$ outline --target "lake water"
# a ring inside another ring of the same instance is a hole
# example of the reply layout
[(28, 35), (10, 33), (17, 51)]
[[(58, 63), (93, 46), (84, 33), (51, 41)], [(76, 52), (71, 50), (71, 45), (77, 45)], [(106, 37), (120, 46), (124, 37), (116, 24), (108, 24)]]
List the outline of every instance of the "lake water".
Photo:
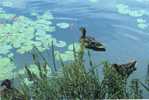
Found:
[[(51, 21), (55, 31), (48, 32), (46, 33), (55, 38), (63, 44), (60, 48), (64, 53), (65, 49), (67, 52), (67, 46), (75, 42), (79, 41), (80, 34), (79, 29), (82, 26), (86, 27), (88, 34), (89, 35), (94, 37), (98, 40), (102, 42), (106, 47), (107, 51), (102, 53), (98, 52), (93, 52), (93, 56), (96, 62), (104, 60), (108, 60), (112, 63), (116, 62), (121, 63), (127, 63), (131, 59), (136, 59), (138, 62), (137, 66), (137, 70), (132, 76), (132, 78), (138, 78), (144, 80), (146, 75), (147, 65), (149, 62), (149, 20), (149, 12), (148, 14), (149, 6), (149, 0), (16, 0), (0, 0), (0, 21), (1, 26), (0, 28), (4, 28), (6, 23), (11, 25), (7, 29), (9, 30), (12, 24), (20, 18), (22, 23), (28, 22), (33, 24), (36, 19), (35, 17), (42, 16), (46, 12), (46, 17), (48, 11), (53, 17), (52, 21)], [(17, 53), (13, 53), (17, 61), (17, 66), (22, 66), (22, 63), (29, 61), (29, 58), (25, 56), (24, 57), (25, 53), (22, 53), (24, 55), (21, 55), (21, 50)], [(9, 44), (13, 49), (4, 48), (8, 50), (8, 54), (1, 51), (1, 59), (3, 59), (1, 62), (4, 60), (3, 57), (8, 58), (7, 55), (17, 51), (13, 50), (14, 44), (11, 44), (12, 41), (8, 41), (2, 40), (2, 47)], [(32, 39), (38, 34), (33, 33), (24, 34), (24, 35), (28, 35), (29, 38), (31, 34), (32, 38), (29, 39), (25, 36), (19, 39), (26, 38), (30, 41)], [(23, 22), (20, 16), (25, 16), (25, 21)], [(5, 34), (5, 33), (0, 30), (0, 34)], [(10, 18), (6, 18), (7, 14), (9, 14)], [(18, 38), (20, 37), (21, 31), (19, 35), (17, 34)], [(31, 46), (27, 44), (28, 49)], [(5, 13), (5, 17), (1, 14)], [(41, 38), (38, 42), (42, 42)], [(15, 49), (21, 48), (21, 44), (19, 47)], [(42, 36), (41, 33), (38, 37)], [(22, 24), (19, 27), (22, 28)], [(36, 30), (40, 28), (36, 27)], [(6, 32), (7, 34), (12, 32)], [(44, 16), (44, 21), (46, 19)], [(18, 39), (17, 43), (20, 41)], [(42, 32), (44, 33), (42, 28)], [(2, 20), (5, 19), (6, 21)], [(7, 73), (2, 74), (8, 74)]]

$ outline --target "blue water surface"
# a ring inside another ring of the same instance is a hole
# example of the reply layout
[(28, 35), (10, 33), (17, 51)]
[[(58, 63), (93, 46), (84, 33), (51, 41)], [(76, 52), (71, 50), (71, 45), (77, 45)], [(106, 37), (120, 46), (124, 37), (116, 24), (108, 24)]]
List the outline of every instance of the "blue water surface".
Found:
[[(69, 44), (74, 42), (79, 41), (80, 34), (79, 29), (82, 26), (86, 27), (88, 34), (89, 35), (94, 37), (98, 40), (102, 42), (106, 47), (107, 51), (102, 53), (98, 52), (93, 52), (93, 57), (97, 63), (100, 61), (107, 60), (111, 62), (112, 63), (126, 63), (131, 59), (136, 59), (138, 63), (137, 66), (137, 70), (132, 76), (132, 78), (138, 78), (142, 80), (144, 80), (146, 75), (147, 69), (147, 65), (149, 62), (149, 26), (148, 28), (149, 15), (147, 11), (149, 10), (149, 0), (10, 0), (13, 1), (13, 6), (9, 7), (2, 7), (9, 13), (15, 13), (19, 15), (29, 16), (29, 13), (34, 12), (41, 13), (45, 11), (49, 11), (53, 14), (55, 18), (54, 22), (63, 21), (68, 23), (71, 25), (68, 29), (64, 30), (57, 29), (57, 31), (51, 34), (59, 40), (61, 40), (65, 41)], [(118, 12), (118, 10), (117, 6), (121, 4), (123, 5), (127, 5), (131, 11), (138, 11), (142, 10), (145, 12), (141, 15), (130, 15), (126, 13), (122, 13)], [(147, 22), (145, 23), (146, 27), (138, 27), (137, 19), (143, 19)], [(22, 63), (27, 60), (29, 59), (22, 56), (22, 60), (18, 58), (18, 61)], [(0, 5), (1, 3), (2, 2), (6, 0), (0, 0)], [(146, 97), (148, 97), (147, 94)], [(22, 64), (17, 64), (20, 65)]]

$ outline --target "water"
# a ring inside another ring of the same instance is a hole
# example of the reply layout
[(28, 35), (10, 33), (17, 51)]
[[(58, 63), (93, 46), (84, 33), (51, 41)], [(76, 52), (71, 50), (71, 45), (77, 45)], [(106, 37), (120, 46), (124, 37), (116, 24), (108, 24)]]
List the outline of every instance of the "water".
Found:
[[(70, 24), (70, 28), (64, 29), (56, 28), (56, 32), (49, 33), (58, 40), (65, 41), (68, 45), (78, 41), (80, 36), (79, 27), (83, 26), (86, 27), (88, 34), (92, 36), (96, 37), (96, 39), (101, 41), (106, 47), (107, 51), (103, 53), (93, 52), (93, 56), (98, 63), (101, 60), (108, 60), (112, 63), (118, 62), (123, 63), (127, 62), (131, 59), (136, 59), (138, 62), (137, 66), (137, 70), (132, 76), (132, 78), (138, 78), (144, 80), (145, 78), (147, 65), (149, 62), (149, 34), (148, 25), (149, 18), (148, 20), (149, 13), (147, 12), (149, 9), (149, 0), (109, 0), (53, 0), (19, 0), (14, 2), (14, 0), (0, 0), (0, 8), (3, 8), (7, 13), (11, 13), (15, 14), (19, 16), (25, 16), (31, 19), (30, 13), (35, 12), (41, 14), (46, 11), (50, 11), (54, 17), (53, 23), (55, 24), (59, 22), (65, 22)], [(20, 55), (16, 53), (16, 57), (18, 61), (17, 65), (20, 66), (23, 61), (27, 62), (28, 58), (20, 56), (23, 60), (19, 59)], [(136, 21), (140, 19), (143, 20), (142, 22)], [(7, 1), (10, 1), (9, 6)], [(66, 50), (65, 46), (63, 49)]]

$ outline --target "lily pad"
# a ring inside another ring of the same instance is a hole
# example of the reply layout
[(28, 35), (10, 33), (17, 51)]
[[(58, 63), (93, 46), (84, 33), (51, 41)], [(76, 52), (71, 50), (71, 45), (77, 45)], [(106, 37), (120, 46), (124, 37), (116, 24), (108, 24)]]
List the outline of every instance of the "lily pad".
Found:
[(3, 6), (8, 7), (12, 7), (13, 5), (12, 1), (5, 0), (7, 1), (3, 1), (2, 4)]
[(0, 54), (4, 54), (5, 55), (9, 53), (12, 48), (10, 45), (2, 45), (4, 46), (0, 46)]
[(139, 23), (146, 23), (146, 20), (141, 18), (138, 18), (137, 21)]
[(6, 57), (2, 57), (4, 58), (0, 58), (0, 62), (1, 66), (0, 67), (1, 71), (0, 74), (1, 72), (0, 79), (0, 80), (9, 79), (13, 78), (13, 72), (16, 68), (15, 64), (8, 58)]
[(143, 23), (140, 23), (136, 25), (139, 27), (137, 28), (144, 29), (148, 27), (148, 25)]
[(70, 44), (68, 47), (68, 50), (73, 51), (74, 48), (77, 52), (78, 51), (80, 50), (80, 43), (72, 43), (74, 44)]
[(59, 47), (65, 47), (66, 46), (66, 42), (62, 41), (59, 41), (53, 44), (56, 46)]
[(67, 23), (63, 23), (65, 22), (61, 23), (57, 23), (56, 25), (60, 28), (64, 29), (69, 28), (70, 25)]
[(119, 13), (122, 14), (128, 15), (134, 17), (140, 17), (144, 15), (145, 15), (146, 11), (144, 10), (135, 10), (128, 7), (130, 6), (123, 4), (117, 4), (116, 7)]

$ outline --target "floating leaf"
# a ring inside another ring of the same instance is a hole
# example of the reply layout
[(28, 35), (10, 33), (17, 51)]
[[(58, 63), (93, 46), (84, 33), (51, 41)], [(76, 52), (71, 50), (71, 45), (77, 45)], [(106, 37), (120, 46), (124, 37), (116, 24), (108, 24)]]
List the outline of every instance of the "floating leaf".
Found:
[(143, 23), (141, 23), (139, 24), (136, 25), (141, 29), (144, 29), (148, 27), (148, 25)]
[(5, 57), (1, 58), (0, 57), (0, 62), (1, 66), (0, 67), (1, 71), (0, 74), (1, 72), (0, 79), (1, 80), (13, 78), (13, 72), (16, 68), (15, 64), (12, 62), (11, 61), (9, 58)]
[(13, 5), (12, 1), (3, 1), (2, 4), (3, 6), (8, 7), (12, 7)]
[(56, 25), (60, 28), (65, 29), (69, 27), (70, 25), (67, 23), (57, 23)]
[(62, 41), (59, 41), (53, 44), (56, 46), (59, 47), (65, 47), (66, 46), (66, 42)]
[(12, 48), (10, 45), (2, 45), (4, 46), (0, 46), (0, 54), (8, 54)]
[(74, 44), (70, 44), (68, 47), (68, 51), (69, 50), (73, 51), (74, 48), (77, 52), (78, 51), (80, 50), (80, 43), (72, 43)]
[(8, 58), (11, 58), (15, 55), (13, 53), (9, 53), (8, 56)]
[(145, 15), (145, 11), (143, 10), (133, 10), (128, 7), (128, 5), (122, 4), (117, 4), (116, 7), (119, 13), (122, 14), (128, 15), (134, 17), (140, 17), (144, 15)]
[(138, 18), (137, 21), (139, 23), (146, 23), (146, 20), (142, 19), (143, 18)]

